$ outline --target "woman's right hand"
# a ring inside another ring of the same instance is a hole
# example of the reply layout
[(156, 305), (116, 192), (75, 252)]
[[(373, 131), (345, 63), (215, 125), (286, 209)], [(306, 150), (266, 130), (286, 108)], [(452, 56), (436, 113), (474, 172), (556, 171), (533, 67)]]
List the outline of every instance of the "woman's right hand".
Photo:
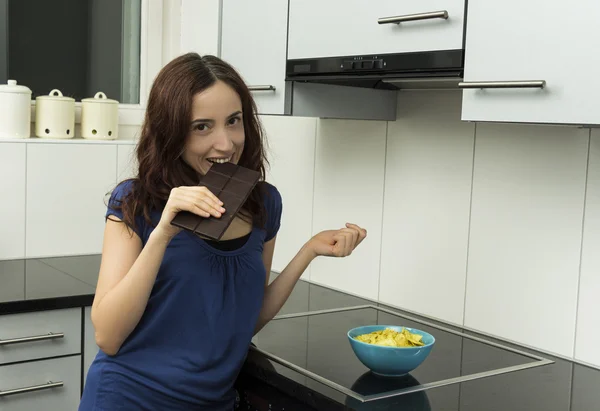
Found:
[(200, 216), (205, 217), (213, 216), (219, 219), (224, 211), (223, 204), (207, 187), (201, 186), (184, 186), (173, 188), (171, 191), (160, 220), (155, 230), (163, 236), (168, 242), (183, 229), (170, 224), (177, 213), (181, 211), (187, 211)]

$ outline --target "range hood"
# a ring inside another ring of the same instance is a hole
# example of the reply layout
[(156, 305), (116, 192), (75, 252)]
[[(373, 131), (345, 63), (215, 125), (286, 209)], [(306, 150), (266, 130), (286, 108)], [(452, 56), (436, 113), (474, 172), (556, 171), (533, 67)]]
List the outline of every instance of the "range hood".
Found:
[(439, 89), (458, 88), (458, 83), (462, 81), (464, 69), (464, 48), (455, 50), (423, 51), (406, 53), (361, 55), (328, 57), (320, 57), (300, 59), (287, 59), (286, 64), (286, 81), (314, 83), (386, 90), (415, 89)]

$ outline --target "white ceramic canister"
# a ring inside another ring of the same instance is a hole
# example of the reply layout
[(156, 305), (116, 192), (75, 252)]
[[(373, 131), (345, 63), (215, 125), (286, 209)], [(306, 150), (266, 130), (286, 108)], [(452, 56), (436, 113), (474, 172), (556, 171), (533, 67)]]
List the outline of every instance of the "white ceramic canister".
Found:
[(17, 85), (17, 80), (8, 80), (7, 84), (0, 84), (0, 138), (31, 138), (31, 96), (32, 92), (27, 86)]
[(68, 139), (74, 137), (75, 115), (75, 99), (70, 97), (63, 96), (62, 92), (57, 89), (53, 89), (48, 95), (36, 97), (35, 118), (36, 118), (35, 131), (36, 136), (42, 138)]
[(108, 140), (113, 140), (118, 138), (118, 114), (119, 102), (116, 100), (108, 99), (103, 92), (97, 92), (93, 98), (87, 98), (82, 100), (81, 126), (81, 133), (82, 137), (87, 139)]

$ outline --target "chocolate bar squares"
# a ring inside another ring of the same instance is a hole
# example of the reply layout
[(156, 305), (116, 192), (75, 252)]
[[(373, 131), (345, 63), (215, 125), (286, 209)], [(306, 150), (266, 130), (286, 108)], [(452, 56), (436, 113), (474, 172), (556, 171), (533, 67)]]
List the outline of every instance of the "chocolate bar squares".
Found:
[(260, 173), (231, 163), (214, 163), (209, 170), (202, 178), (199, 185), (207, 187), (215, 196), (221, 200), (226, 211), (218, 218), (211, 216), (207, 218), (185, 211), (179, 212), (173, 219), (171, 224), (192, 232), (202, 238), (213, 240), (219, 240), (230, 225), (234, 217), (243, 205), (260, 178)]

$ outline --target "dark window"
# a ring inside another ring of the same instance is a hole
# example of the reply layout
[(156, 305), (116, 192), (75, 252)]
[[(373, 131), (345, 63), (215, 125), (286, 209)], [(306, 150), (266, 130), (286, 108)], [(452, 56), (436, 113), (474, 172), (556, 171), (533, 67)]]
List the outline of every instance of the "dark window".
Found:
[(0, 83), (6, 84), (7, 79), (13, 79), (32, 90), (32, 99), (39, 95), (48, 95), (52, 89), (59, 89), (66, 96), (74, 97), (78, 102), (83, 98), (92, 97), (100, 90), (110, 98), (126, 104), (139, 104), (141, 0), (0, 0)]

